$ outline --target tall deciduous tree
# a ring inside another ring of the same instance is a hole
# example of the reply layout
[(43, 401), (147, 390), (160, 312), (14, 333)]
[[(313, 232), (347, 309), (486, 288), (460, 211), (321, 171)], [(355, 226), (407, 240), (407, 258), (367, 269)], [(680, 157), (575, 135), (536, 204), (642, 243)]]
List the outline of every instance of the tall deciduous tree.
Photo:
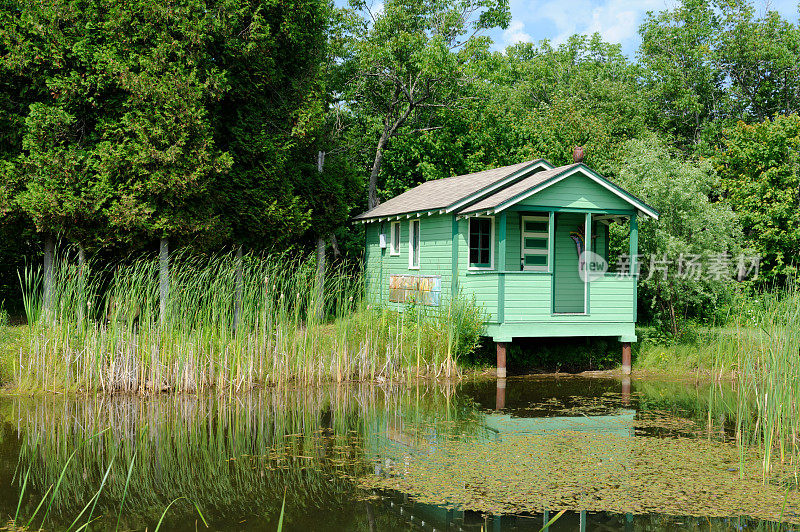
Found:
[[(660, 211), (659, 221), (643, 219), (639, 226), (639, 248), (643, 256), (643, 269), (648, 270), (641, 278), (641, 298), (650, 302), (650, 308), (675, 335), (681, 333), (686, 318), (705, 318), (727, 295), (726, 283), (730, 282), (734, 273), (732, 259), (740, 250), (741, 231), (735, 216), (729, 205), (714, 197), (720, 186), (719, 178), (709, 160), (686, 160), (671, 151), (658, 138), (650, 137), (628, 141), (625, 146), (626, 155), (619, 162), (617, 177), (621, 185)], [(701, 266), (699, 271), (689, 264), (693, 261)], [(724, 266), (731, 272), (724, 273)], [(663, 268), (669, 269), (665, 275)]]
[(726, 112), (725, 94), (722, 87), (724, 76), (714, 65), (714, 40), (721, 28), (719, 19), (710, 0), (683, 0), (674, 9), (649, 14), (639, 30), (642, 40), (639, 57), (646, 69), (644, 73), (654, 102), (650, 115), (653, 127), (672, 136), (680, 143), (690, 147), (700, 142), (704, 130)]
[(713, 153), (724, 128), (733, 125), (736, 120), (759, 121), (776, 113), (786, 114), (800, 110), (800, 31), (797, 26), (783, 19), (777, 12), (768, 11), (758, 18), (753, 2), (730, 0), (682, 0), (675, 8), (648, 15), (640, 30), (642, 42), (639, 54), (654, 105), (650, 109), (650, 123), (656, 129), (670, 134), (678, 144), (708, 154)]
[(642, 135), (646, 130), (645, 110), (646, 99), (639, 83), (640, 71), (624, 57), (619, 46), (603, 42), (598, 35), (590, 36), (574, 36), (556, 48), (547, 42), (537, 45), (524, 43), (507, 48), (504, 53), (488, 54), (470, 62), (470, 71), (477, 80), (469, 89), (472, 96), (463, 107), (441, 111), (436, 119), (437, 129), (395, 139), (387, 149), (383, 164), (386, 177), (382, 188), (387, 195), (395, 195), (421, 182), (516, 163), (525, 159), (545, 158), (556, 164), (571, 164), (574, 145), (583, 145), (586, 149), (586, 162), (606, 175), (612, 176), (616, 168), (613, 163), (621, 145), (628, 140)]
[(474, 81), (468, 70), (468, 63), (477, 54), (484, 53), (490, 41), (479, 34), (492, 27), (506, 27), (510, 18), (507, 0), (461, 0), (454, 2), (442, 2), (434, 0), (386, 0), (381, 11), (373, 11), (361, 0), (350, 4), (358, 12), (367, 14), (354, 24), (347, 56), (353, 76), (343, 88), (343, 97), (355, 112), (367, 118), (369, 139), (374, 139), (367, 192), (369, 209), (379, 204), (378, 181), (386, 148), (391, 139), (407, 131), (424, 130), (432, 125), (427, 120), (439, 111), (461, 106), (471, 94), (464, 89)]

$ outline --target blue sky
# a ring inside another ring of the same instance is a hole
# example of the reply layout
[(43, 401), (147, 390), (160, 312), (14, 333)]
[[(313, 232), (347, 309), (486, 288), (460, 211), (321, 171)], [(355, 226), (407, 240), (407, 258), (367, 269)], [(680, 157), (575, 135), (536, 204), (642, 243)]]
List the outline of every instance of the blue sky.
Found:
[[(605, 41), (621, 44), (623, 52), (633, 60), (640, 43), (638, 29), (648, 11), (659, 11), (671, 8), (677, 3), (673, 0), (510, 0), (512, 21), (508, 29), (490, 32), (497, 50), (502, 50), (510, 44), (523, 41), (536, 42), (547, 39), (558, 45), (575, 33), (591, 35), (598, 31)], [(786, 19), (794, 23), (798, 21), (798, 0), (755, 0), (757, 11), (776, 10)], [(372, 5), (374, 10), (381, 10), (382, 0), (375, 0)], [(335, 0), (340, 5), (346, 4), (346, 0)]]
[[(638, 29), (648, 11), (659, 11), (672, 8), (677, 3), (673, 0), (510, 0), (512, 23), (506, 31), (494, 31), (491, 35), (494, 39), (496, 48), (500, 50), (513, 43), (522, 41), (537, 42), (547, 38), (557, 45), (573, 34), (591, 34), (598, 31), (606, 42), (620, 43), (626, 55), (633, 59), (640, 43)], [(755, 0), (755, 6), (759, 13), (769, 10), (776, 10), (786, 19), (796, 23), (798, 19), (798, 0)]]

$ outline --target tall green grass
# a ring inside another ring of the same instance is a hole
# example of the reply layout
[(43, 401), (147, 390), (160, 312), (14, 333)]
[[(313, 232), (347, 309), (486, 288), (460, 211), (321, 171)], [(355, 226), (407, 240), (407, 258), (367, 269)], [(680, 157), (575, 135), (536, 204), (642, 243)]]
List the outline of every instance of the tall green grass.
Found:
[(475, 346), (484, 322), (476, 307), (461, 298), (450, 298), (439, 307), (411, 307), (402, 313), (364, 301), (361, 274), (340, 265), (329, 268), (323, 291), (318, 286), (312, 259), (287, 255), (245, 256), (242, 261), (241, 310), (234, 329), (237, 287), (237, 261), (233, 255), (201, 256), (184, 253), (171, 257), (169, 298), (162, 323), (159, 305), (158, 260), (149, 256), (108, 269), (89, 263), (81, 268), (68, 255), (59, 254), (54, 261), (52, 288), (45, 292), (41, 271), (29, 268), (21, 276), (25, 308), (30, 324), (29, 349), (20, 351), (14, 381), (19, 388), (30, 389), (155, 393), (163, 391), (196, 392), (211, 389), (231, 393), (261, 385), (291, 381), (402, 380), (417, 377), (452, 376), (458, 374), (457, 357)]
[(734, 332), (714, 343), (714, 368), (717, 375), (734, 374), (738, 394), (732, 417), (736, 420), (735, 434), (743, 447), (754, 446), (762, 452), (764, 479), (768, 478), (777, 466), (786, 467), (793, 471), (796, 485), (800, 458), (800, 287), (792, 281), (787, 288), (763, 294), (746, 307), (742, 308), (732, 324)]

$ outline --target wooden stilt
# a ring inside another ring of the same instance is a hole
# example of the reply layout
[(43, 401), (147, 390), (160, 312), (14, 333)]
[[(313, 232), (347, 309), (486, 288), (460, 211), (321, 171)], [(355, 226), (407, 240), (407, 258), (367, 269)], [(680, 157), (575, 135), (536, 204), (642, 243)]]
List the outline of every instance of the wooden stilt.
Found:
[(628, 375), (631, 373), (631, 346), (630, 342), (622, 342), (622, 370), (623, 374)]
[(496, 410), (502, 410), (505, 408), (506, 384), (506, 379), (502, 378), (498, 378), (497, 382), (496, 395)]
[(506, 342), (496, 342), (497, 358), (497, 378), (506, 378)]

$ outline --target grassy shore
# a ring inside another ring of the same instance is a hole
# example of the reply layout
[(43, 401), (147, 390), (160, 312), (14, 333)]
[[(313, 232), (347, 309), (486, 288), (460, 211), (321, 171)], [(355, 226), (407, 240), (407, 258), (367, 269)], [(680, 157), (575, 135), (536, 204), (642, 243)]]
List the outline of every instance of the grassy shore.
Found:
[(24, 349), (28, 343), (26, 341), (28, 328), (24, 325), (11, 325), (6, 322), (0, 322), (0, 386), (9, 383), (13, 380), (14, 368), (20, 349)]
[(452, 377), (458, 374), (457, 358), (477, 345), (484, 318), (474, 304), (462, 298), (449, 298), (439, 307), (407, 306), (402, 313), (363, 299), (360, 273), (340, 266), (329, 268), (323, 287), (319, 283), (311, 260), (284, 255), (244, 257), (240, 263), (231, 255), (208, 257), (177, 255), (171, 259), (167, 305), (161, 308), (157, 259), (142, 258), (109, 270), (89, 264), (80, 267), (66, 255), (56, 258), (51, 289), (45, 289), (41, 271), (30, 270), (21, 275), (28, 329), (6, 329), (12, 339), (4, 343), (3, 357), (15, 356), (11, 380), (15, 388), (24, 390), (87, 391), (154, 393), (166, 391), (193, 392), (211, 389), (231, 393), (272, 383), (362, 380), (407, 380), (419, 377)]

